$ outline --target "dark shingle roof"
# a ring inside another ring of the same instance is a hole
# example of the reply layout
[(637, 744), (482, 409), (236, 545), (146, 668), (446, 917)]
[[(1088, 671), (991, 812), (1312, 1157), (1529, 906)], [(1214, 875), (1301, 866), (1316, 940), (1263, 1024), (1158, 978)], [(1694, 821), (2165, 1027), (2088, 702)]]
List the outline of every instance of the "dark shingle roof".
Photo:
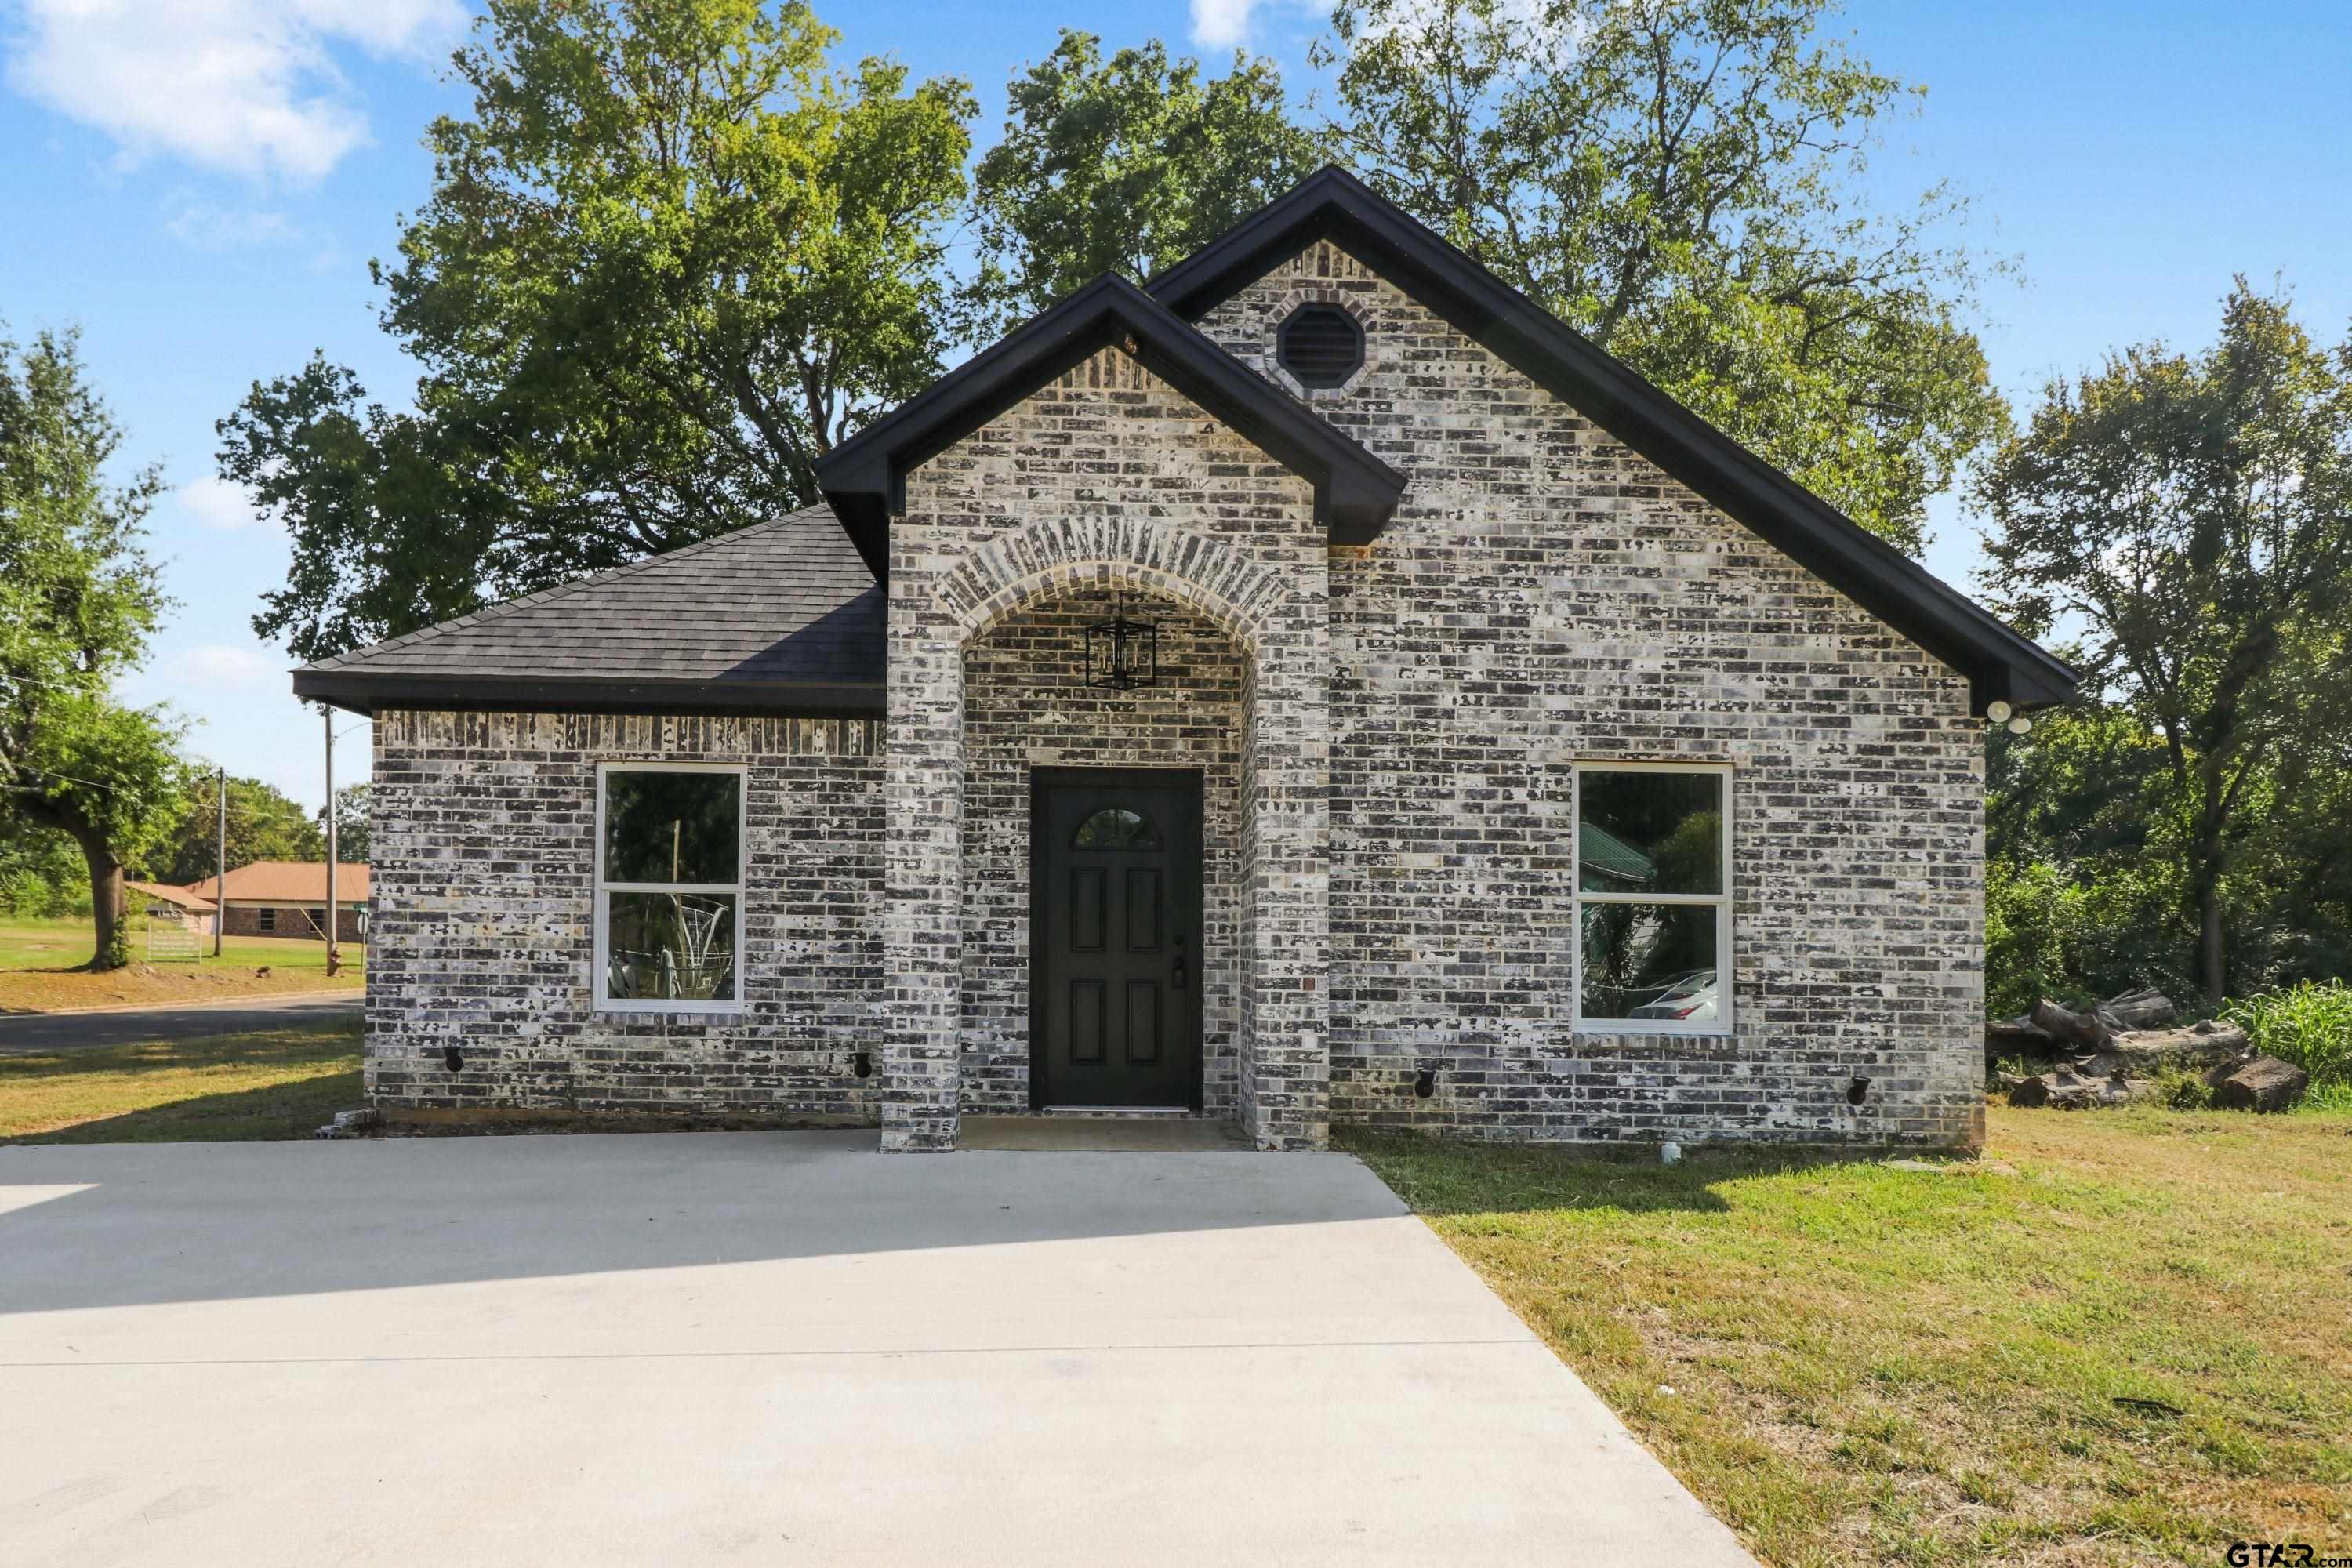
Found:
[(441, 706), (878, 714), (882, 710), (886, 598), (829, 510), (820, 505), (313, 664), (294, 671), (295, 694), (366, 713), (388, 707)]

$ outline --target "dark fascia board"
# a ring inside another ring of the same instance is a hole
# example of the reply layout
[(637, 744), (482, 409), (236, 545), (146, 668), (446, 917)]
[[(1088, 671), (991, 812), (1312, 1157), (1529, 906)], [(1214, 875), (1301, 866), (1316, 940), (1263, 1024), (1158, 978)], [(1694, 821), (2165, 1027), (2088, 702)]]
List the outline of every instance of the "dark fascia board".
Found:
[(388, 710), (520, 710), (523, 711), (862, 718), (885, 717), (885, 687), (879, 683), (820, 683), (748, 679), (678, 680), (442, 675), (303, 668), (291, 672), (295, 696), (368, 716)]
[(877, 578), (887, 578), (888, 518), (903, 510), (906, 474), (1099, 350), (1116, 344), (1315, 487), (1315, 512), (1338, 543), (1369, 543), (1384, 527), (1404, 489), (1403, 476), (1245, 366), (1124, 278), (1106, 274), (994, 344), (829, 453), (817, 465), (818, 486)]
[(1500, 279), (1344, 170), (1330, 165), (1145, 287), (1153, 297), (1187, 320), (1196, 320), (1317, 238), (1331, 238), (1381, 270), (1392, 282), (1734, 519), (1970, 679), (1976, 711), (1996, 700), (2029, 709), (2067, 700), (2080, 679), (2077, 672), (1747, 449)]

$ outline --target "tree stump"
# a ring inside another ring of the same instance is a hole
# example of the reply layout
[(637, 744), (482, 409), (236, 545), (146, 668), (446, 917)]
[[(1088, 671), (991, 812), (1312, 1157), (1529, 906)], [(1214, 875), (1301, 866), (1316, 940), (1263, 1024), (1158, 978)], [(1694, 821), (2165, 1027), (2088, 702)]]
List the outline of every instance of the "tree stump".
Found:
[(2308, 1087), (2308, 1074), (2303, 1069), (2274, 1057), (2262, 1056), (2243, 1065), (2213, 1087), (2213, 1100), (2217, 1106), (2263, 1112), (2283, 1110), (2292, 1105)]

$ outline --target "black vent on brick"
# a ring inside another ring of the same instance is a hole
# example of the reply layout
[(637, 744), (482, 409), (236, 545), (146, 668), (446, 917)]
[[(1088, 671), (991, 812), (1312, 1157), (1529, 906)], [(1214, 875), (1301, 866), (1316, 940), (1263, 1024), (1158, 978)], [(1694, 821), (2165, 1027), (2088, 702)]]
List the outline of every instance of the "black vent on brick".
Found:
[(1294, 311), (1282, 324), (1277, 336), (1277, 363), (1306, 388), (1330, 388), (1341, 385), (1364, 363), (1364, 335), (1355, 318), (1336, 305), (1307, 304)]

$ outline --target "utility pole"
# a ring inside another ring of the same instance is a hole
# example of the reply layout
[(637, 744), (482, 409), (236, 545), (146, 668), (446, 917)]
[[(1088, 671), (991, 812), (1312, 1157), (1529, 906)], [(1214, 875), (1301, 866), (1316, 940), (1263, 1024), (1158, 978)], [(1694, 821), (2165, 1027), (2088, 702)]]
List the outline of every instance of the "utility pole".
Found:
[(216, 867), (214, 957), (221, 957), (225, 921), (226, 843), (226, 769), (223, 765), (217, 771), (218, 783), (216, 839)]
[(331, 978), (338, 973), (341, 963), (339, 943), (340, 912), (337, 901), (337, 864), (339, 851), (333, 765), (333, 748), (335, 711), (331, 706), (321, 705), (325, 739), (326, 854), (327, 951), (326, 972)]

